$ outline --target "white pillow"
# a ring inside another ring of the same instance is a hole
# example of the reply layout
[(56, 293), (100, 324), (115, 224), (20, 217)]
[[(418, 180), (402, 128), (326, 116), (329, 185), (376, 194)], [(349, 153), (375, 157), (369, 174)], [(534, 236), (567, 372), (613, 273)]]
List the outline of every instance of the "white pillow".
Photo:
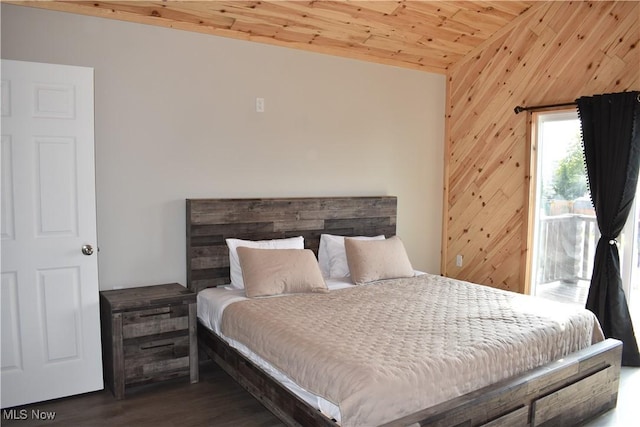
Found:
[(304, 238), (301, 236), (292, 238), (255, 241), (245, 240), (231, 238), (225, 239), (229, 250), (230, 272), (231, 286), (238, 289), (244, 289), (244, 285), (240, 263), (237, 251), (237, 247), (245, 247), (261, 249), (304, 249)]
[[(344, 244), (344, 236), (326, 234), (322, 234), (320, 240), (318, 255), (318, 261), (324, 278), (342, 278), (350, 276)], [(385, 235), (381, 235), (372, 237), (362, 236), (349, 237), (358, 240), (385, 240)]]

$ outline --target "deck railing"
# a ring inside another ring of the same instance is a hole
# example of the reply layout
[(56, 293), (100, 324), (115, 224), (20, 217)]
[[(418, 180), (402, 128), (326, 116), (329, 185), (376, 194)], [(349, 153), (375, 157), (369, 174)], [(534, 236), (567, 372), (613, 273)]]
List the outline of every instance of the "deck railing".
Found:
[(564, 214), (544, 217), (539, 220), (538, 245), (539, 250), (537, 274), (537, 283), (542, 284), (556, 281), (573, 282), (580, 280), (590, 280), (592, 272), (596, 245), (600, 236), (595, 216), (578, 214)]

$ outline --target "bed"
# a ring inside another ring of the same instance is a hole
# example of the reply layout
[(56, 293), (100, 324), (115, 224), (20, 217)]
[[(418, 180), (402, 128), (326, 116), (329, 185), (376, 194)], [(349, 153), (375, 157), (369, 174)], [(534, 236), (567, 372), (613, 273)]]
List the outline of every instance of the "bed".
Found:
[[(397, 200), (393, 197), (372, 197), (253, 199), (187, 199), (187, 282), (190, 289), (199, 292), (199, 314), (198, 336), (200, 348), (286, 424), (307, 426), (370, 425), (371, 419), (349, 416), (343, 420), (334, 415), (335, 408), (325, 407), (335, 399), (329, 398), (326, 403), (312, 404), (313, 398), (295, 390), (287, 381), (300, 373), (285, 372), (284, 380), (262, 361), (253, 357), (235, 341), (221, 335), (208, 320), (200, 303), (206, 295), (227, 292), (220, 289), (204, 290), (230, 283), (229, 252), (225, 243), (226, 237), (253, 240), (277, 239), (303, 236), (305, 246), (317, 254), (321, 234), (357, 236), (395, 235)], [(591, 340), (596, 343), (578, 344), (577, 350), (565, 351), (513, 375), (499, 374), (497, 380), (480, 386), (460, 387), (457, 394), (446, 394), (433, 402), (419, 392), (419, 387), (411, 384), (393, 384), (399, 396), (403, 391), (425, 405), (415, 407), (407, 413), (405, 408), (382, 420), (388, 425), (576, 425), (616, 406), (620, 367), (621, 343), (615, 340)], [(477, 285), (468, 286), (437, 276), (424, 275), (423, 277), (402, 279), (396, 284), (376, 285), (376, 292), (386, 292), (383, 288), (405, 288), (414, 294), (426, 281), (449, 292), (453, 288), (477, 290)], [(368, 298), (353, 293), (369, 291), (333, 283), (331, 292), (315, 296), (310, 306), (320, 305), (319, 301), (325, 298), (328, 309), (338, 300)], [(376, 404), (365, 396), (351, 406), (352, 413), (371, 404), (375, 410)], [(489, 299), (526, 297), (491, 291)], [(242, 307), (232, 303), (244, 297), (225, 294), (232, 300), (226, 307)], [(334, 352), (329, 351), (323, 359), (332, 360)], [(260, 319), (262, 306), (258, 306), (255, 316)], [(341, 390), (348, 395), (354, 390)], [(271, 299), (286, 301), (288, 297)], [(251, 318), (246, 313), (239, 318)], [(434, 297), (424, 296), (426, 302)], [(224, 317), (230, 317), (235, 308)]]

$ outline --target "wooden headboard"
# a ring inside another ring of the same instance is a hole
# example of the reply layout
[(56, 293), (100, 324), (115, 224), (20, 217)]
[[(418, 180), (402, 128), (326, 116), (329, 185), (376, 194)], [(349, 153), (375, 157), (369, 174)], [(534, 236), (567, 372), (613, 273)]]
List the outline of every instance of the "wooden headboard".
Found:
[(229, 258), (225, 238), (237, 238), (249, 240), (260, 240), (304, 236), (305, 247), (312, 249), (317, 256), (320, 237), (323, 233), (349, 236), (362, 235), (370, 236), (383, 234), (389, 237), (396, 234), (397, 197), (389, 196), (374, 197), (271, 198), (267, 199), (186, 199), (186, 231), (187, 287), (196, 292), (206, 288), (230, 283), (229, 274)]

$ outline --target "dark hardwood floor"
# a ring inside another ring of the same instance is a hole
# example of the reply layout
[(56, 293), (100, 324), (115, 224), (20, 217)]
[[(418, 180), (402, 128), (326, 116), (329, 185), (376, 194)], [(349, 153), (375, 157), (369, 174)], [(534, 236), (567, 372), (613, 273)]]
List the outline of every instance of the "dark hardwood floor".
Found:
[[(284, 425), (215, 364), (210, 362), (200, 365), (200, 383), (190, 384), (187, 379), (178, 380), (132, 389), (124, 400), (117, 400), (107, 390), (16, 408), (14, 414), (19, 415), (21, 410), (26, 410), (27, 419), (22, 420), (8, 419), (8, 410), (3, 410), (1, 425), (25, 427), (32, 426), (80, 426), (85, 427), (120, 426), (143, 427), (147, 426), (164, 427), (218, 426), (223, 427), (279, 427)], [(640, 392), (640, 368), (623, 368), (617, 408), (586, 424), (587, 427), (624, 427), (637, 425), (637, 397)], [(32, 417), (32, 410), (45, 414), (55, 412), (54, 420), (39, 420)]]
[[(15, 408), (14, 418), (26, 413), (26, 419), (22, 420), (10, 419), (11, 413), (3, 409), (1, 426), (80, 426), (84, 427), (101, 426), (133, 426), (137, 427), (152, 426), (184, 427), (195, 426), (234, 426), (279, 427), (283, 424), (214, 363), (208, 362), (200, 365), (200, 383), (190, 384), (187, 378), (131, 389), (124, 400), (116, 400), (110, 392), (106, 390)], [(55, 419), (46, 421), (34, 418), (32, 411), (43, 413), (55, 412)]]

